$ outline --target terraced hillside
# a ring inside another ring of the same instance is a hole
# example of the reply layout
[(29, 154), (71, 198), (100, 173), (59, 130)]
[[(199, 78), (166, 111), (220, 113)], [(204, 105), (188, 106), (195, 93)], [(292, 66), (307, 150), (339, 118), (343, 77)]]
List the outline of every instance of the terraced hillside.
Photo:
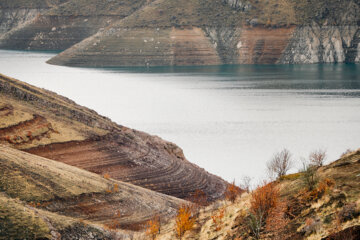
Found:
[(68, 0), (34, 0), (30, 1), (26, 0), (2, 0), (0, 3), (0, 36), (29, 22), (34, 19), (40, 14), (46, 11), (59, 4), (66, 2)]
[(146, 4), (147, 0), (140, 0), (132, 1), (128, 0), (116, 1), (106, 1), (94, 0), (88, 1), (70, 0), (47, 9), (34, 18), (28, 21), (21, 28), (14, 28), (3, 36), (1, 42), (3, 48), (12, 49), (45, 50), (63, 50), (70, 47), (76, 43), (96, 33), (101, 28), (108, 26), (113, 22), (121, 19), (129, 15)]
[(342, 62), (354, 63), (360, 61), (360, 33), (359, 29), (360, 15), (360, 2), (356, 0), (331, 1), (319, 0), (300, 1), (290, 0), (271, 0), (267, 1), (245, 0), (154, 0), (149, 1), (141, 0), (131, 1), (71, 0), (43, 12), (37, 17), (12, 30), (0, 37), (0, 48), (13, 49), (66, 50), (48, 62), (59, 65), (95, 67), (185, 65), (253, 64), (333, 63)]
[(102, 176), (107, 175), (114, 179), (120, 180), (163, 193), (182, 198), (187, 198), (198, 189), (204, 191), (210, 201), (220, 198), (223, 194), (227, 183), (222, 179), (211, 174), (186, 160), (180, 148), (155, 136), (150, 135), (118, 125), (88, 109), (75, 104), (70, 100), (45, 90), (37, 88), (0, 74), (0, 143), (41, 156), (94, 172)]
[[(107, 178), (61, 163), (0, 145), (0, 219), (0, 240), (7, 236), (10, 239), (18, 239), (35, 235), (42, 239), (48, 239), (57, 236), (53, 239), (75, 239), (77, 234), (81, 235), (81, 230), (86, 233), (84, 237), (89, 240), (88, 234), (100, 235), (100, 238), (115, 239), (107, 229), (139, 230), (144, 227), (144, 223), (155, 215), (159, 215), (165, 221), (174, 215), (179, 205), (185, 202), (173, 197), (155, 192), (129, 184)], [(122, 234), (130, 236), (135, 233), (123, 230)], [(70, 233), (73, 238), (65, 236)], [(98, 227), (91, 229), (92, 224)], [(21, 228), (20, 232), (14, 231)], [(2, 232), (3, 228), (7, 230)]]

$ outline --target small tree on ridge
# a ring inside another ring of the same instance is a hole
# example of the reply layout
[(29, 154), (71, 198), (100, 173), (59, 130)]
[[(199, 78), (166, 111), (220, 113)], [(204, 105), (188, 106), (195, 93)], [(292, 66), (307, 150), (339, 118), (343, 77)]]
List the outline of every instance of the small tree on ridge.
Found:
[(284, 148), (281, 152), (275, 153), (271, 160), (267, 163), (267, 167), (268, 171), (271, 176), (275, 176), (278, 178), (285, 175), (291, 169), (293, 165), (292, 155), (288, 149)]

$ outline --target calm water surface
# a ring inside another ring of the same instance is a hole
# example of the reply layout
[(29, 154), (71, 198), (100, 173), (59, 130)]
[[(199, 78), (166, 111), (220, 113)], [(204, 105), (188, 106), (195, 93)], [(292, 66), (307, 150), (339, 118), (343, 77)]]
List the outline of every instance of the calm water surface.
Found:
[(79, 104), (89, 107), (123, 125), (157, 135), (182, 147), (187, 158), (207, 170), (229, 180), (235, 179), (239, 182), (243, 174), (259, 179), (264, 175), (266, 163), (276, 151), (286, 147), (293, 153), (295, 159), (308, 156), (309, 152), (317, 148), (325, 148), (328, 153), (328, 162), (336, 159), (348, 148), (357, 149), (360, 145), (360, 65), (338, 65), (252, 66), (193, 67), (168, 68), (93, 69), (52, 66), (44, 62), (55, 54), (11, 51), (0, 51), (0, 72), (37, 86), (51, 90), (74, 100)]

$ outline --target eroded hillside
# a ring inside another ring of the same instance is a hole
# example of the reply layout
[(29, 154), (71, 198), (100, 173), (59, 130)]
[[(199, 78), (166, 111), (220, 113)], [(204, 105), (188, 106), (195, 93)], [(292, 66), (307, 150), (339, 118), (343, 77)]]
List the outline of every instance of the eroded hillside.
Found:
[(360, 61), (359, 35), (360, 3), (356, 0), (306, 1), (284, 0), (279, 1), (231, 0), (192, 0), (120, 1), (79, 1), (71, 0), (41, 13), (39, 16), (12, 30), (0, 37), (0, 48), (15, 49), (60, 50), (68, 49), (50, 60), (49, 63), (61, 65), (97, 67), (183, 65), (255, 64), (330, 63), (344, 62), (351, 63)]
[(227, 183), (220, 178), (213, 175), (186, 160), (181, 149), (174, 144), (165, 141), (155, 136), (150, 135), (115, 124), (108, 119), (87, 108), (78, 105), (70, 100), (51, 92), (37, 88), (0, 74), (0, 143), (38, 155), (84, 169), (98, 174), (102, 176), (107, 175), (111, 178), (127, 182), (166, 194), (182, 198), (187, 198), (198, 189), (204, 191), (210, 201), (220, 198), (223, 194)]
[[(129, 184), (98, 175), (75, 167), (0, 145), (0, 239), (18, 239), (23, 238), (40, 239), (61, 239), (75, 239), (77, 235), (83, 235), (87, 239), (91, 239), (90, 234), (98, 235), (101, 239), (115, 239), (116, 233), (105, 229), (117, 229), (137, 231), (143, 228), (144, 223), (155, 215), (161, 216), (163, 221), (175, 216), (177, 207), (185, 201), (166, 195), (161, 194)], [(122, 235), (133, 236), (132, 232), (123, 231)]]
[[(347, 154), (331, 164), (317, 168), (315, 173), (319, 180), (312, 190), (307, 189), (307, 185), (304, 181), (305, 172), (301, 172), (284, 176), (274, 182), (268, 183), (249, 193), (244, 193), (234, 202), (222, 200), (200, 209), (199, 213), (194, 215), (196, 221), (192, 230), (187, 231), (182, 239), (199, 239), (203, 240), (212, 239), (222, 240), (247, 239), (274, 239), (343, 240), (356, 240), (360, 238), (360, 150)], [(275, 208), (269, 212), (267, 219), (260, 220), (255, 218), (254, 206), (265, 206), (273, 203), (273, 196), (269, 189), (274, 193), (279, 194)], [(175, 229), (176, 223), (172, 222), (162, 227), (162, 234), (158, 235), (157, 239), (168, 240), (177, 238)], [(255, 231), (255, 224), (259, 224), (259, 230)]]

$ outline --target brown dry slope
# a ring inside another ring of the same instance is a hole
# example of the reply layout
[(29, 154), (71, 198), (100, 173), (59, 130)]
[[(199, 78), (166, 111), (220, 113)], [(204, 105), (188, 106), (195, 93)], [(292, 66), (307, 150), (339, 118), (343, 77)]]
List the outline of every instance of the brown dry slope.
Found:
[[(51, 8), (40, 11), (32, 19), (28, 19), (23, 25), (18, 28), (13, 27), (3, 36), (1, 42), (2, 47), (8, 49), (54, 50), (63, 50), (84, 39), (96, 33), (99, 29), (107, 26), (114, 21), (124, 18), (146, 4), (147, 0), (123, 0), (119, 1), (83, 0), (67, 0), (56, 4), (52, 4)], [(21, 8), (17, 5), (27, 5), (17, 0), (13, 0), (13, 5), (17, 8)], [(29, 0), (24, 2), (29, 4)], [(0, 16), (0, 23), (6, 20), (1, 21)]]
[(118, 125), (90, 110), (76, 104), (70, 100), (45, 90), (37, 88), (0, 74), (0, 142), (31, 153), (51, 159), (59, 161), (103, 175), (107, 174), (112, 178), (132, 183), (159, 192), (182, 198), (187, 198), (196, 190), (203, 190), (211, 201), (220, 198), (225, 190), (226, 182), (220, 178), (213, 175), (186, 160), (180, 148), (155, 136), (150, 135)]
[[(4, 236), (20, 239), (19, 235), (10, 231), (23, 224), (29, 224), (29, 220), (21, 223), (20, 219), (25, 213), (17, 212), (18, 217), (8, 215), (16, 208), (12, 204), (21, 206), (30, 211), (35, 211), (35, 216), (41, 219), (34, 224), (41, 227), (41, 222), (45, 223), (43, 234), (47, 233), (46, 224), (59, 235), (63, 235), (66, 227), (73, 228), (76, 223), (85, 221), (90, 224), (95, 224), (100, 227), (104, 226), (113, 229), (140, 230), (144, 223), (155, 215), (159, 215), (165, 221), (174, 215), (179, 205), (185, 201), (126, 183), (102, 177), (96, 174), (58, 162), (33, 155), (8, 147), (0, 145), (0, 220), (0, 240)], [(2, 233), (3, 224), (9, 224), (7, 233)], [(24, 226), (29, 232), (33, 232), (31, 226)], [(2, 201), (10, 202), (4, 205)]]

